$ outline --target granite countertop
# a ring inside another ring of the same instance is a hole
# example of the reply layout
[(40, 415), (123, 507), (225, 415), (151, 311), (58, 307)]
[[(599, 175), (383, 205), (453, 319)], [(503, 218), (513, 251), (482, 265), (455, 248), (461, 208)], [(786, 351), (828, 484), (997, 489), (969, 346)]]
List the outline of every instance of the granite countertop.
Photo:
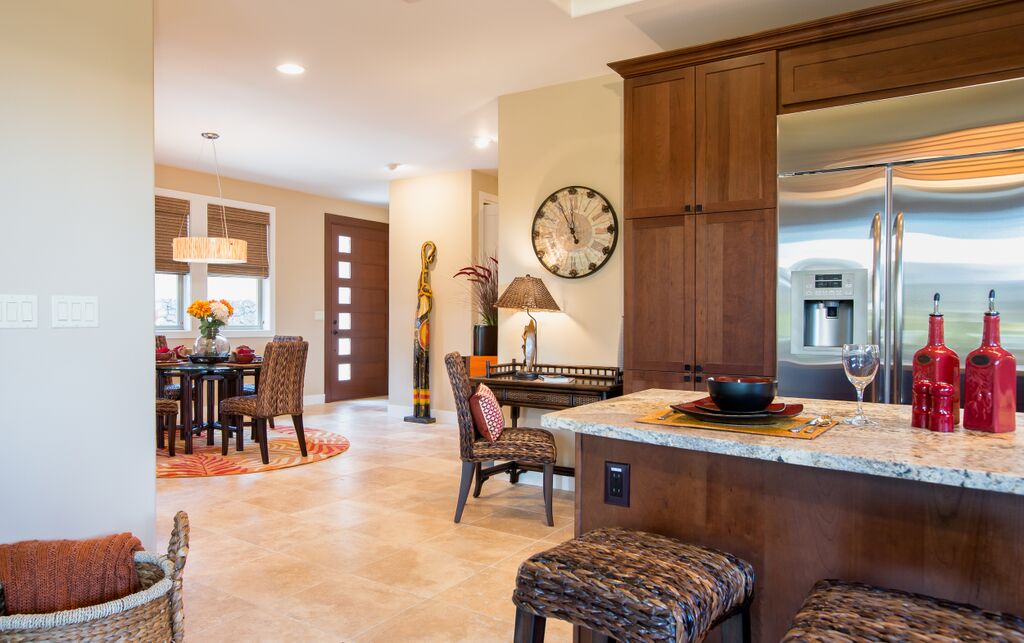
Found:
[[(1017, 413), (1017, 431), (1003, 435), (966, 431), (959, 427), (954, 433), (942, 434), (910, 427), (910, 406), (865, 404), (865, 415), (877, 421), (878, 425), (858, 427), (840, 424), (813, 440), (808, 440), (636, 423), (634, 419), (679, 402), (703, 398), (707, 393), (651, 389), (621, 397), (546, 414), (542, 419), (542, 427), (597, 436), (725, 455), (782, 462), (790, 464), (961, 487), (1024, 495), (1024, 414)], [(855, 404), (851, 402), (780, 397), (780, 401), (803, 403), (805, 407), (804, 415), (812, 417), (827, 414), (843, 419), (854, 414)]]

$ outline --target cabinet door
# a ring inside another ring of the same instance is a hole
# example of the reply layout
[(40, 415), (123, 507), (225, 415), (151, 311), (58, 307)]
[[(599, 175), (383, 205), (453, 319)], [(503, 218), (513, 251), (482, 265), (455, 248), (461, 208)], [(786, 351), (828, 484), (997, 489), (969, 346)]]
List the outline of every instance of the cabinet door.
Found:
[(688, 373), (653, 371), (625, 370), (624, 375), (624, 393), (628, 394), (653, 388), (679, 390), (693, 390), (692, 375)]
[(773, 375), (775, 370), (776, 217), (774, 209), (695, 216), (696, 258), (696, 362), (702, 369), (701, 375)]
[(694, 244), (694, 216), (675, 216), (629, 220), (624, 231), (625, 254), (624, 305), (624, 356), (627, 369), (681, 373), (692, 367), (694, 351), (694, 284), (693, 280)]
[(625, 218), (672, 215), (686, 212), (694, 205), (694, 68), (686, 68), (625, 80), (624, 165)]
[(775, 207), (776, 195), (776, 73), (775, 52), (765, 52), (696, 66), (696, 203), (701, 212), (733, 211)]

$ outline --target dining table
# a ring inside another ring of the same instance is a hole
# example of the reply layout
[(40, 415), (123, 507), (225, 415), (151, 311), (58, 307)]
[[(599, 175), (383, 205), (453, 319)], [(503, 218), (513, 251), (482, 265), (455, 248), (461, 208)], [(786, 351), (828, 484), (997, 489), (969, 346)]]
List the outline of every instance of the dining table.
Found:
[[(156, 362), (156, 398), (164, 397), (164, 388), (176, 377), (180, 382), (181, 432), (185, 442), (185, 454), (193, 453), (193, 437), (206, 431), (207, 445), (214, 445), (214, 431), (223, 427), (217, 407), (217, 401), (236, 396), (242, 395), (244, 378), (252, 375), (258, 391), (262, 362), (256, 361), (247, 363), (227, 362), (209, 364), (186, 361)], [(204, 395), (203, 383), (207, 383), (207, 390)], [(234, 430), (241, 430), (245, 427), (234, 427)]]

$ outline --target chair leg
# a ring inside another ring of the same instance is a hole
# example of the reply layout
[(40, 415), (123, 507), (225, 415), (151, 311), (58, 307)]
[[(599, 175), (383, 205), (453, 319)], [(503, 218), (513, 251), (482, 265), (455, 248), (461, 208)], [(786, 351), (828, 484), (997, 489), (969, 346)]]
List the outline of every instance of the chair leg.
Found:
[(274, 429), (275, 428), (274, 419), (275, 418), (269, 418), (268, 421), (270, 429)]
[(475, 463), (475, 477), (476, 483), (474, 487), (473, 494), (473, 498), (478, 498), (481, 492), (482, 486), (485, 481), (484, 477), (481, 475), (482, 463)]
[[(164, 441), (164, 431), (166, 420), (166, 416), (161, 415), (156, 417), (156, 434), (157, 448), (162, 450), (165, 446)], [(173, 438), (173, 432), (172, 434), (172, 440)]]
[(546, 621), (544, 617), (536, 616), (518, 607), (517, 606), (514, 635), (514, 643), (540, 643), (544, 642)]
[[(302, 457), (307, 457), (308, 454), (304, 431), (303, 420), (302, 414), (292, 415), (293, 424), (296, 431)], [(273, 418), (269, 418), (269, 423), (271, 428), (274, 428)]]
[(548, 526), (553, 526), (553, 486), (554, 464), (545, 464), (543, 470), (543, 494), (544, 498), (547, 522)]
[(751, 643), (751, 630), (749, 605), (744, 607), (741, 611), (731, 616), (720, 624), (720, 635), (722, 643)]
[(234, 423), (236, 434), (236, 444), (235, 442), (236, 451), (243, 451), (244, 445), (244, 416), (230, 416)]
[[(221, 452), (222, 456), (227, 456), (229, 447), (230, 435), (230, 423), (222, 420), (221, 427)], [(209, 430), (211, 436), (213, 433), (213, 429), (212, 426)]]
[(171, 457), (175, 457), (176, 427), (177, 418), (176, 414), (170, 414), (164, 417), (164, 422), (166, 426), (168, 455)]
[(454, 520), (458, 524), (461, 520), (467, 498), (468, 498), (470, 487), (477, 469), (477, 464), (469, 461), (462, 461), (462, 474), (458, 499)]
[(267, 422), (265, 418), (254, 418), (253, 420), (257, 428), (257, 438), (259, 442), (262, 464), (269, 464), (269, 453), (267, 431)]

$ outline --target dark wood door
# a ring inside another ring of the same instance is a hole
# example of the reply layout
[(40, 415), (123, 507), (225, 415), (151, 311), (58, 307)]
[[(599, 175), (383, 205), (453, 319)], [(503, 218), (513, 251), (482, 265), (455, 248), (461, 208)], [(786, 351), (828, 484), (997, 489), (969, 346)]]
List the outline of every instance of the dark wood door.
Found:
[(702, 212), (734, 211), (774, 207), (776, 198), (776, 52), (765, 52), (696, 66), (696, 204)]
[(696, 257), (696, 340), (695, 344), (696, 364), (700, 366), (702, 379), (708, 375), (773, 375), (775, 370), (776, 219), (774, 209), (701, 215), (695, 217)]
[(625, 80), (624, 156), (625, 218), (659, 216), (679, 214), (692, 210), (694, 202), (694, 68), (686, 68)]
[(692, 368), (694, 353), (694, 216), (674, 216), (629, 220), (625, 226), (624, 345), (626, 369), (633, 371), (657, 371), (680, 375)]
[(325, 394), (327, 402), (385, 395), (388, 391), (388, 224), (327, 214), (325, 218)]

